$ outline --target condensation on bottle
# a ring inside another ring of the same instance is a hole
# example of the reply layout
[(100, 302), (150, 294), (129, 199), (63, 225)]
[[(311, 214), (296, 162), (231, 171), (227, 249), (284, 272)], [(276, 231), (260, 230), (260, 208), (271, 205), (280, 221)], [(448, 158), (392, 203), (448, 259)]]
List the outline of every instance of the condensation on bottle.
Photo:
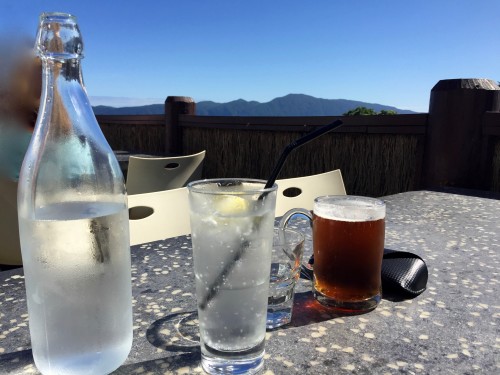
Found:
[(132, 342), (132, 314), (131, 269), (127, 199), (123, 177), (120, 167), (95, 118), (83, 84), (81, 65), (83, 54), (83, 41), (75, 16), (61, 13), (43, 13), (40, 18), (35, 48), (43, 64), (43, 84), (40, 108), (34, 132), (20, 172), (18, 191), (18, 213), (32, 349), (36, 366), (44, 374), (107, 374), (119, 367), (127, 358)]

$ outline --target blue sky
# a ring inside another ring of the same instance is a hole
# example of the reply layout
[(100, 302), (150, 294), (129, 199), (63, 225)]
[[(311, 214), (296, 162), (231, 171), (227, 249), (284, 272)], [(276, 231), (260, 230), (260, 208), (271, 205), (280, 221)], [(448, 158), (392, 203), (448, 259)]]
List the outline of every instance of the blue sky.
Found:
[(238, 99), (265, 101), (291, 93), (302, 93), (329, 99), (342, 98), (384, 104), (417, 111), (428, 111), (429, 92), (439, 80), (451, 78), (488, 78), (500, 81), (500, 0), (437, 0), (433, 1), (369, 0), (334, 1), (330, 0), (301, 1), (293, 0), (187, 0), (183, 1), (157, 0), (114, 1), (108, 0), (65, 1), (45, 0), (0, 0), (0, 33), (6, 35), (13, 33), (35, 36), (39, 13), (46, 11), (68, 12), (77, 16), (85, 43), (84, 80), (94, 104), (132, 105), (163, 101), (169, 95), (191, 96), (195, 101), (208, 100), (223, 102)]

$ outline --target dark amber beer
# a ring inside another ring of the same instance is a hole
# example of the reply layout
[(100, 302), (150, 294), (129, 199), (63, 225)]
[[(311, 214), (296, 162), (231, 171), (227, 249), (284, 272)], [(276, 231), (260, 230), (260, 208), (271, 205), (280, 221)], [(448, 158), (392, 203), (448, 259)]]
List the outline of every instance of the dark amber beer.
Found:
[(381, 267), (384, 249), (385, 227), (385, 205), (382, 201), (370, 198), (350, 196), (326, 196), (315, 199), (313, 218), (314, 281), (314, 293), (317, 300), (321, 303), (346, 312), (358, 312), (370, 310), (376, 307), (381, 298)]

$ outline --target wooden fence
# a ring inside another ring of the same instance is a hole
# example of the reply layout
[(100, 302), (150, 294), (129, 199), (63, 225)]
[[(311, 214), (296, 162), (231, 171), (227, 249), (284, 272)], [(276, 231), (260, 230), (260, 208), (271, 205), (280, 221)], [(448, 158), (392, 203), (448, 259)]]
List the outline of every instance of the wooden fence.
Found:
[(500, 191), (500, 89), (492, 80), (445, 80), (437, 83), (431, 92), (429, 113), (409, 115), (391, 115), (332, 117), (243, 117), (195, 116), (196, 105), (192, 99), (184, 97), (167, 97), (164, 116), (96, 116), (112, 148), (158, 155), (189, 154), (206, 150), (204, 178), (241, 176), (267, 179), (279, 154), (289, 142), (318, 127), (339, 118), (344, 121), (344, 126), (291, 153), (279, 178), (303, 176), (340, 168), (348, 193), (372, 196), (379, 196), (429, 187), (442, 187), (446, 186)]
[[(382, 195), (410, 190), (418, 186), (420, 178), (420, 165), (422, 161), (423, 139), (425, 132), (426, 115), (401, 115), (390, 119), (385, 116), (370, 116), (369, 121), (364, 117), (341, 118), (345, 125), (334, 132), (328, 134), (294, 151), (287, 161), (279, 177), (286, 178), (319, 173), (339, 168), (343, 174), (347, 190), (351, 194)], [(179, 118), (183, 131), (182, 145), (187, 154), (202, 149), (207, 149), (205, 176), (233, 177), (241, 175), (265, 179), (270, 175), (273, 165), (286, 145), (315, 128), (333, 121), (335, 117), (258, 118), (254, 117), (206, 117), (184, 115)]]
[(97, 118), (101, 128), (113, 150), (123, 150), (146, 154), (161, 155), (165, 154), (165, 115), (129, 115), (125, 116), (119, 115), (98, 115)]

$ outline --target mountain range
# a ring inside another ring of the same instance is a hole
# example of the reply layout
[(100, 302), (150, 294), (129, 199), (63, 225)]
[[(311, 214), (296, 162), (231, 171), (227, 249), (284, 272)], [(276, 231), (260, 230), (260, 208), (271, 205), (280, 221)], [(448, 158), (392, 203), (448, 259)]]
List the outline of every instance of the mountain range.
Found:
[[(196, 115), (219, 116), (337, 116), (357, 107), (361, 106), (372, 109), (378, 112), (381, 110), (391, 110), (395, 111), (399, 114), (406, 114), (415, 113), (414, 111), (399, 109), (392, 106), (342, 99), (324, 99), (302, 94), (291, 94), (263, 103), (240, 99), (224, 103), (219, 103), (211, 101), (203, 101), (196, 103)], [(95, 115), (143, 115), (164, 114), (164, 104), (149, 105), (133, 107), (122, 107), (98, 106), (93, 107)]]

